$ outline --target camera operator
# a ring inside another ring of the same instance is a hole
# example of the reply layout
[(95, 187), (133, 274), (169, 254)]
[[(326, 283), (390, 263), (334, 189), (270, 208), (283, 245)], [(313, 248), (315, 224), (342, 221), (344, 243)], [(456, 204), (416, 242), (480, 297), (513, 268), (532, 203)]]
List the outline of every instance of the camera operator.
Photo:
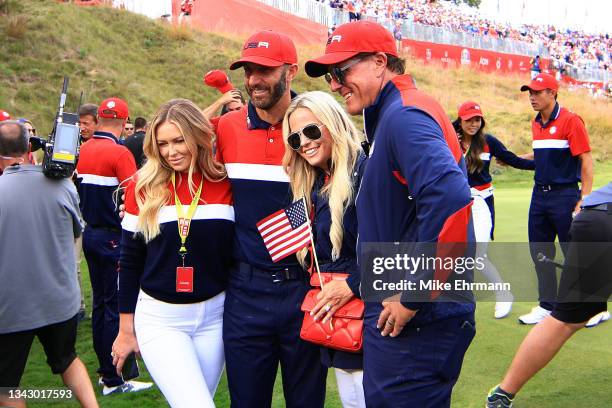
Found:
[[(56, 180), (45, 177), (40, 166), (28, 164), (29, 134), (25, 126), (17, 121), (2, 121), (0, 125), (0, 169), (5, 173), (0, 179), (0, 243), (0, 335), (0, 385), (13, 389), (19, 386), (34, 337), (38, 337), (44, 348), (48, 363), (53, 373), (61, 374), (64, 384), (70, 388), (82, 406), (97, 407), (94, 391), (85, 367), (76, 355), (77, 313), (79, 309), (78, 284), (73, 260), (74, 239), (82, 233), (82, 226), (77, 193), (73, 184), (67, 179)], [(0, 393), (0, 406), (25, 407), (25, 401), (12, 399), (13, 395)]]

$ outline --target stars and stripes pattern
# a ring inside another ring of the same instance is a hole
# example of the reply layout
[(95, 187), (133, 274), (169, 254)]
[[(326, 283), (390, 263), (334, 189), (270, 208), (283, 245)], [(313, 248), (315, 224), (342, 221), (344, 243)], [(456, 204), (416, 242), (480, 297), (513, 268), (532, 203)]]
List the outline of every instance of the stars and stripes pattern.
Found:
[(311, 241), (310, 228), (306, 212), (305, 202), (303, 198), (289, 206), (274, 213), (259, 221), (256, 225), (264, 241), (266, 247), (273, 261), (276, 262), (286, 257), (295, 253), (309, 245)]

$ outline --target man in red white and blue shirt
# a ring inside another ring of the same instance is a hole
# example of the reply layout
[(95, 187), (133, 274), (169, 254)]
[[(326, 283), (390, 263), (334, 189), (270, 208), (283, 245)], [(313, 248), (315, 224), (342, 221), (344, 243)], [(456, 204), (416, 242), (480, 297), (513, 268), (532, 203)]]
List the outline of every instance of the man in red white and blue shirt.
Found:
[(234, 255), (237, 262), (231, 270), (226, 295), (223, 328), (227, 375), (232, 408), (251, 408), (270, 407), (277, 370), (280, 362), (286, 407), (324, 407), (326, 370), (320, 363), (319, 348), (300, 339), (300, 330), (303, 317), (300, 306), (309, 288), (309, 278), (293, 254), (274, 262), (257, 227), (259, 222), (271, 214), (290, 205), (292, 197), (288, 176), (281, 165), (285, 150), (281, 123), (293, 95), (290, 86), (298, 71), (296, 49), (290, 37), (270, 31), (262, 31), (254, 34), (245, 42), (240, 59), (231, 65), (230, 69), (244, 68), (245, 87), (250, 97), (249, 103), (237, 111), (230, 112), (220, 118), (217, 129), (217, 157), (226, 167), (234, 198), (235, 224)]
[[(112, 362), (111, 349), (118, 332), (119, 324), (117, 286), (121, 236), (121, 224), (114, 196), (115, 190), (136, 172), (135, 160), (130, 151), (118, 143), (118, 138), (122, 132), (129, 115), (127, 103), (119, 98), (108, 98), (102, 102), (98, 109), (98, 122), (96, 130), (91, 138), (82, 145), (77, 170), (77, 183), (81, 210), (86, 226), (83, 235), (83, 250), (88, 266), (93, 295), (92, 318), (93, 345), (98, 359), (99, 367), (98, 371), (104, 384), (103, 395), (120, 392), (136, 391), (150, 387), (151, 383), (126, 382), (118, 375)], [(137, 375), (137, 369), (135, 365), (133, 372), (129, 374), (132, 379)]]
[[(569, 240), (568, 235), (573, 213), (579, 212), (582, 201), (592, 190), (593, 174), (593, 165), (588, 135), (582, 117), (560, 106), (557, 100), (559, 84), (551, 74), (540, 73), (528, 84), (521, 87), (522, 92), (529, 91), (529, 100), (534, 110), (538, 113), (532, 123), (533, 151), (535, 166), (534, 186), (529, 213), (528, 229), (531, 255), (534, 262), (538, 280), (539, 305), (529, 313), (518, 318), (522, 324), (536, 324), (551, 313), (557, 293), (557, 281), (553, 264), (538, 262), (538, 254), (542, 253), (552, 260), (555, 256), (554, 242), (557, 237), (562, 246)], [(581, 181), (581, 190), (577, 185)]]

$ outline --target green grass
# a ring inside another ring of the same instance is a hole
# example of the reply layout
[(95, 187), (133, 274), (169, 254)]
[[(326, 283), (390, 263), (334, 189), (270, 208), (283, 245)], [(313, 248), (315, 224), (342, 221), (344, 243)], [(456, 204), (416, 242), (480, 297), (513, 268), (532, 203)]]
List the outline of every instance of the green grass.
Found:
[[(108, 96), (120, 96), (128, 101), (132, 115), (150, 118), (158, 106), (170, 98), (185, 97), (204, 107), (217, 97), (214, 90), (202, 84), (203, 74), (209, 70), (226, 67), (238, 56), (242, 40), (180, 29), (153, 22), (141, 16), (106, 8), (76, 7), (51, 1), (22, 0), (11, 2), (11, 16), (0, 16), (0, 107), (17, 116), (28, 116), (44, 134), (50, 130), (63, 75), (71, 78), (68, 111), (75, 109), (80, 91), (84, 91), (84, 102), (97, 102)], [(612, 321), (597, 328), (580, 332), (566, 345), (553, 362), (529, 383), (517, 398), (517, 407), (550, 408), (609, 407)], [(530, 121), (533, 115), (525, 96), (517, 89), (527, 78), (488, 75), (464, 69), (444, 70), (408, 60), (408, 68), (420, 87), (438, 99), (454, 118), (458, 104), (468, 99), (478, 100), (485, 110), (488, 129), (519, 154), (530, 150)], [(516, 349), (530, 328), (516, 324), (516, 316), (528, 311), (534, 304), (515, 304), (511, 317), (497, 321), (492, 318), (493, 303), (481, 302), (477, 309), (477, 335), (467, 354), (461, 377), (455, 389), (453, 408), (481, 407), (485, 393), (500, 380)], [(533, 173), (494, 167), (497, 212), (496, 241), (521, 242), (527, 241), (527, 217)], [(612, 180), (609, 136), (612, 132), (612, 110), (609, 102), (592, 100), (584, 92), (561, 91), (562, 104), (581, 114), (589, 130), (595, 157), (595, 185), (600, 186)], [(35, 341), (22, 383), (23, 388), (61, 387), (60, 377), (51, 375), (40, 345)], [(158, 389), (141, 393), (99, 398), (101, 406), (123, 408), (165, 406), (165, 401)], [(96, 358), (91, 343), (91, 321), (86, 321), (79, 328), (77, 350), (95, 383)], [(302, 69), (292, 87), (298, 92), (326, 88), (323, 81), (306, 78)], [(327, 407), (340, 407), (334, 375), (329, 373)], [(224, 377), (215, 398), (219, 407), (230, 406)], [(31, 407), (72, 407), (77, 403), (33, 402)], [(299, 48), (301, 62), (321, 52), (320, 48)], [(273, 407), (284, 407), (279, 377), (274, 394)], [(233, 83), (242, 87), (241, 72), (229, 72)], [(16, 18), (24, 26), (12, 38), (6, 34), (14, 31)], [(83, 262), (86, 295), (89, 303), (90, 287)]]
[[(608, 408), (610, 367), (612, 363), (612, 350), (609, 346), (612, 333), (612, 321), (594, 329), (584, 329), (568, 342), (551, 364), (528, 383), (517, 399), (517, 407), (548, 408)], [(530, 328), (517, 324), (516, 318), (530, 309), (535, 304), (527, 303), (516, 303), (509, 318), (498, 320), (492, 318), (493, 302), (480, 302), (477, 306), (477, 335), (466, 356), (461, 376), (454, 392), (453, 407), (460, 408), (481, 407), (484, 396), (488, 389), (500, 381), (516, 349)], [(496, 181), (496, 203), (497, 215), (496, 236), (498, 242), (526, 242), (527, 217), (530, 195), (530, 188)], [(22, 382), (22, 388), (37, 388), (62, 387), (59, 376), (52, 376), (47, 366), (40, 344), (35, 341)], [(102, 407), (122, 408), (162, 406), (166, 403), (158, 389), (133, 395), (123, 395), (99, 398)], [(87, 367), (93, 382), (98, 380), (95, 374), (96, 360), (91, 341), (91, 320), (80, 325), (77, 350)], [(326, 407), (340, 407), (334, 376), (331, 371), (328, 380)], [(229, 398), (225, 378), (223, 378), (215, 398), (218, 407), (229, 407)], [(284, 407), (279, 375), (275, 388), (273, 407)], [(53, 407), (71, 407), (77, 404), (73, 403), (53, 403)], [(88, 302), (90, 298), (90, 286), (85, 274), (85, 285)], [(50, 403), (39, 402), (29, 405), (33, 407), (49, 407)], [(609, 171), (602, 178), (612, 179)], [(86, 274), (86, 265), (83, 261), (83, 267)]]

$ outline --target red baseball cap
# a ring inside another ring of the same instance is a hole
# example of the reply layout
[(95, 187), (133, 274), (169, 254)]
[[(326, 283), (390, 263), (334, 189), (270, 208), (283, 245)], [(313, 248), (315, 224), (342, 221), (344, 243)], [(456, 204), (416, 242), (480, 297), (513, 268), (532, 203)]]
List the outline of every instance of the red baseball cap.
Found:
[(220, 70), (212, 70), (205, 74), (204, 79), (204, 83), (209, 86), (215, 88), (224, 94), (235, 88), (230, 81), (226, 73)]
[(395, 41), (392, 34), (385, 28), (379, 24), (369, 21), (363, 20), (342, 24), (334, 31), (328, 39), (324, 55), (320, 57), (307, 61), (305, 65), (305, 70), (308, 75), (312, 77), (319, 77), (327, 73), (329, 64), (330, 66), (349, 59), (362, 52), (381, 52), (398, 57)]
[(261, 31), (254, 34), (246, 40), (242, 49), (241, 58), (230, 65), (230, 70), (234, 70), (243, 66), (245, 63), (250, 62), (260, 65), (270, 67), (277, 67), (286, 64), (297, 64), (297, 54), (295, 46), (292, 40), (287, 36), (283, 34), (271, 31)]
[(468, 120), (474, 117), (479, 117), (484, 118), (484, 116), (480, 106), (477, 102), (468, 101), (459, 106), (458, 115), (462, 120)]
[(546, 89), (551, 89), (557, 91), (559, 87), (558, 82), (552, 75), (545, 73), (540, 73), (531, 81), (529, 85), (524, 85), (519, 89), (523, 92), (529, 90), (539, 91)]
[(98, 109), (98, 116), (101, 118), (120, 119), (124, 119), (128, 118), (129, 114), (128, 107), (127, 103), (121, 99), (115, 97), (106, 99), (102, 102)]
[(7, 112), (1, 109), (0, 110), (0, 121), (9, 120), (11, 119), (10, 114)]

